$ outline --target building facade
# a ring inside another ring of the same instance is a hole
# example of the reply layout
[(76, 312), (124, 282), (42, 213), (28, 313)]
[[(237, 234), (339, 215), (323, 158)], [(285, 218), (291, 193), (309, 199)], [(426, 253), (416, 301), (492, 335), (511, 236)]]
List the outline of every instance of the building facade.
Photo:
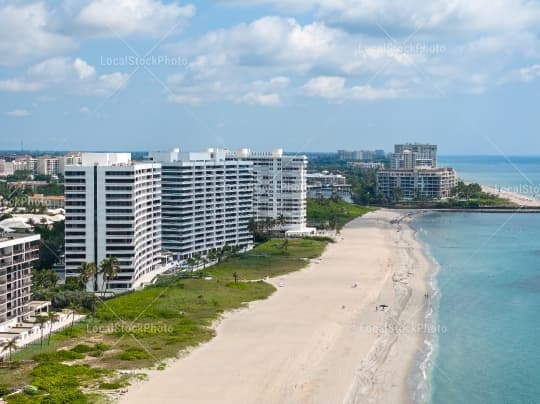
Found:
[[(161, 164), (132, 162), (130, 153), (83, 153), (80, 165), (65, 166), (65, 209), (66, 213), (65, 246), (66, 276), (78, 276), (83, 262), (100, 264), (106, 257), (117, 257), (120, 268), (117, 276), (106, 285), (101, 276), (98, 282), (100, 290), (104, 288), (121, 290), (135, 287), (141, 279), (163, 271), (161, 248)], [(92, 289), (92, 281), (87, 288)]]
[(403, 200), (414, 200), (423, 199), (430, 200), (445, 199), (450, 197), (451, 191), (457, 184), (457, 176), (454, 168), (440, 168), (426, 169), (419, 168), (411, 170), (381, 170), (377, 172), (377, 188), (378, 192), (384, 194), (387, 199), (396, 201)]
[(37, 173), (41, 175), (52, 176), (57, 176), (60, 171), (60, 163), (59, 158), (55, 157), (39, 157), (37, 167)]
[(8, 233), (6, 234), (0, 234), (0, 325), (5, 325), (11, 323), (17, 323), (22, 321), (24, 316), (29, 313), (29, 305), (31, 301), (32, 270), (35, 261), (39, 260), (39, 244), (40, 236), (36, 235)]
[(255, 179), (254, 196), (254, 217), (258, 220), (263, 220), (267, 218), (283, 220), (283, 224), (278, 226), (279, 230), (301, 232), (306, 230), (307, 216), (307, 157), (302, 155), (284, 155), (282, 149), (278, 149), (271, 152), (253, 152), (248, 149), (242, 149), (236, 152), (228, 152), (227, 159), (249, 161), (253, 163), (253, 170)]
[(164, 250), (170, 252), (178, 259), (184, 260), (195, 254), (205, 255), (226, 245), (249, 249), (253, 243), (253, 238), (249, 230), (249, 222), (253, 215), (253, 188), (254, 182), (253, 165), (250, 161), (228, 160), (224, 151), (210, 149), (206, 152), (194, 153), (181, 153), (178, 148), (168, 152), (160, 152), (150, 153), (149, 159), (162, 164), (162, 242)]

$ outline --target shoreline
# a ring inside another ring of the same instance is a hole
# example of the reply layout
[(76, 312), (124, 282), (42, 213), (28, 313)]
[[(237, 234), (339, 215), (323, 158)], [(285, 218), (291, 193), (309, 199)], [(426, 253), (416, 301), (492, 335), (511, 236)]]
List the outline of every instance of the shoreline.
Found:
[[(321, 257), (302, 270), (269, 280), (278, 289), (269, 299), (251, 303), (248, 308), (224, 314), (216, 329), (216, 338), (169, 362), (166, 370), (149, 370), (149, 380), (133, 384), (120, 399), (119, 403), (167, 403), (171, 402), (238, 403), (308, 402), (313, 403), (341, 402), (346, 403), (410, 403), (412, 398), (411, 375), (418, 365), (418, 358), (425, 341), (424, 329), (430, 281), (434, 267), (409, 222), (415, 217), (399, 211), (382, 209), (354, 220), (345, 227), (337, 243), (329, 245)], [(386, 305), (385, 310), (374, 309), (378, 305)]]
[(481, 185), (482, 191), (486, 193), (492, 194), (498, 197), (506, 199), (520, 207), (525, 207), (540, 208), (540, 200), (534, 198), (526, 195), (510, 191), (506, 191), (503, 189), (498, 189), (494, 187), (485, 185)]

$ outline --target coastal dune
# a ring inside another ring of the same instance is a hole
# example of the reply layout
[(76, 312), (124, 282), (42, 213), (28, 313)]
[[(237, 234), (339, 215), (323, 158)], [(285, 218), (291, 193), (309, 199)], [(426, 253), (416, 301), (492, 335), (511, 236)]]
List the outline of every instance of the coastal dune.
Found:
[(408, 224), (409, 217), (399, 212), (380, 210), (350, 222), (342, 231), (339, 242), (330, 245), (319, 260), (315, 260), (303, 270), (270, 280), (278, 290), (267, 300), (251, 303), (248, 308), (227, 314), (217, 327), (217, 336), (161, 371), (150, 371), (149, 380), (135, 385), (119, 400), (123, 403), (403, 403), (410, 402), (409, 375), (425, 339), (421, 329), (425, 313), (427, 282), (431, 265)]

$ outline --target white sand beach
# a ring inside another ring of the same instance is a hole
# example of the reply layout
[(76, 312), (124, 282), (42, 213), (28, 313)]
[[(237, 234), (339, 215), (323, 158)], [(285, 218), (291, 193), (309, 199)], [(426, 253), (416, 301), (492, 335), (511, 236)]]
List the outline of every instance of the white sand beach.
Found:
[[(150, 371), (149, 380), (133, 385), (119, 402), (132, 404), (173, 403), (405, 403), (410, 401), (408, 378), (424, 339), (422, 329), (431, 263), (415, 240), (407, 218), (397, 223), (404, 213), (380, 209), (352, 222), (342, 232), (340, 241), (329, 246), (320, 260), (297, 272), (271, 280), (278, 290), (269, 299), (252, 303), (248, 308), (227, 314), (217, 329), (217, 336), (161, 371)], [(377, 305), (388, 305), (385, 309), (376, 310)]]
[(482, 191), (488, 193), (495, 195), (499, 197), (504, 198), (517, 205), (523, 207), (540, 207), (540, 200), (521, 194), (513, 192), (508, 191), (503, 189), (498, 189), (494, 187), (482, 185)]

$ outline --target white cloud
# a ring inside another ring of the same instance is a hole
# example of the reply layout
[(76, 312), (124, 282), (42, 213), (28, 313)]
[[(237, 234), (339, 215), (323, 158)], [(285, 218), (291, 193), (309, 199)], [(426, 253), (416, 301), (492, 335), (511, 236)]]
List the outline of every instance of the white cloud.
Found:
[(43, 2), (38, 2), (27, 4), (7, 4), (3, 1), (0, 5), (0, 66), (14, 66), (36, 58), (59, 54), (75, 47), (76, 41), (67, 36), (53, 32), (50, 27), (52, 12), (48, 10)]
[(123, 73), (117, 72), (109, 74), (97, 75), (95, 68), (80, 58), (51, 58), (28, 68), (26, 74), (22, 77), (0, 81), (0, 91), (13, 92), (32, 92), (55, 88), (60, 88), (67, 92), (77, 95), (92, 95), (101, 96), (110, 94), (115, 91), (124, 88), (127, 84), (129, 76)]
[(310, 80), (305, 84), (304, 89), (309, 96), (314, 96), (336, 101), (357, 100), (371, 101), (397, 98), (400, 94), (399, 88), (374, 88), (369, 85), (346, 87), (346, 79), (342, 77), (328, 76), (320, 76)]
[(195, 7), (192, 5), (180, 6), (176, 3), (163, 3), (157, 0), (94, 0), (79, 11), (75, 18), (75, 23), (88, 35), (112, 37), (117, 36), (123, 37), (132, 36), (158, 36), (167, 34), (171, 31), (177, 31), (185, 24), (187, 20), (195, 15)]
[(17, 110), (10, 111), (6, 113), (8, 116), (13, 117), (19, 118), (26, 117), (30, 115), (29, 111), (25, 109), (15, 109)]
[(85, 107), (81, 107), (79, 111), (81, 113), (89, 113), (90, 111), (88, 107), (84, 106)]
[(482, 31), (501, 32), (512, 30), (523, 30), (534, 26), (540, 19), (540, 5), (536, 2), (525, 0), (455, 0), (450, 2), (446, 0), (435, 0), (428, 2), (417, 0), (397, 2), (392, 0), (237, 0), (236, 3), (242, 3), (246, 5), (272, 4), (289, 11), (307, 11), (312, 10), (318, 18), (330, 24), (342, 26), (350, 30), (373, 29), (378, 30), (380, 26), (394, 34), (405, 37), (420, 28), (422, 32), (476, 32)]
[(248, 93), (242, 97), (241, 101), (250, 104), (254, 105), (269, 106), (275, 106), (280, 105), (281, 101), (280, 95), (275, 93), (268, 94)]

